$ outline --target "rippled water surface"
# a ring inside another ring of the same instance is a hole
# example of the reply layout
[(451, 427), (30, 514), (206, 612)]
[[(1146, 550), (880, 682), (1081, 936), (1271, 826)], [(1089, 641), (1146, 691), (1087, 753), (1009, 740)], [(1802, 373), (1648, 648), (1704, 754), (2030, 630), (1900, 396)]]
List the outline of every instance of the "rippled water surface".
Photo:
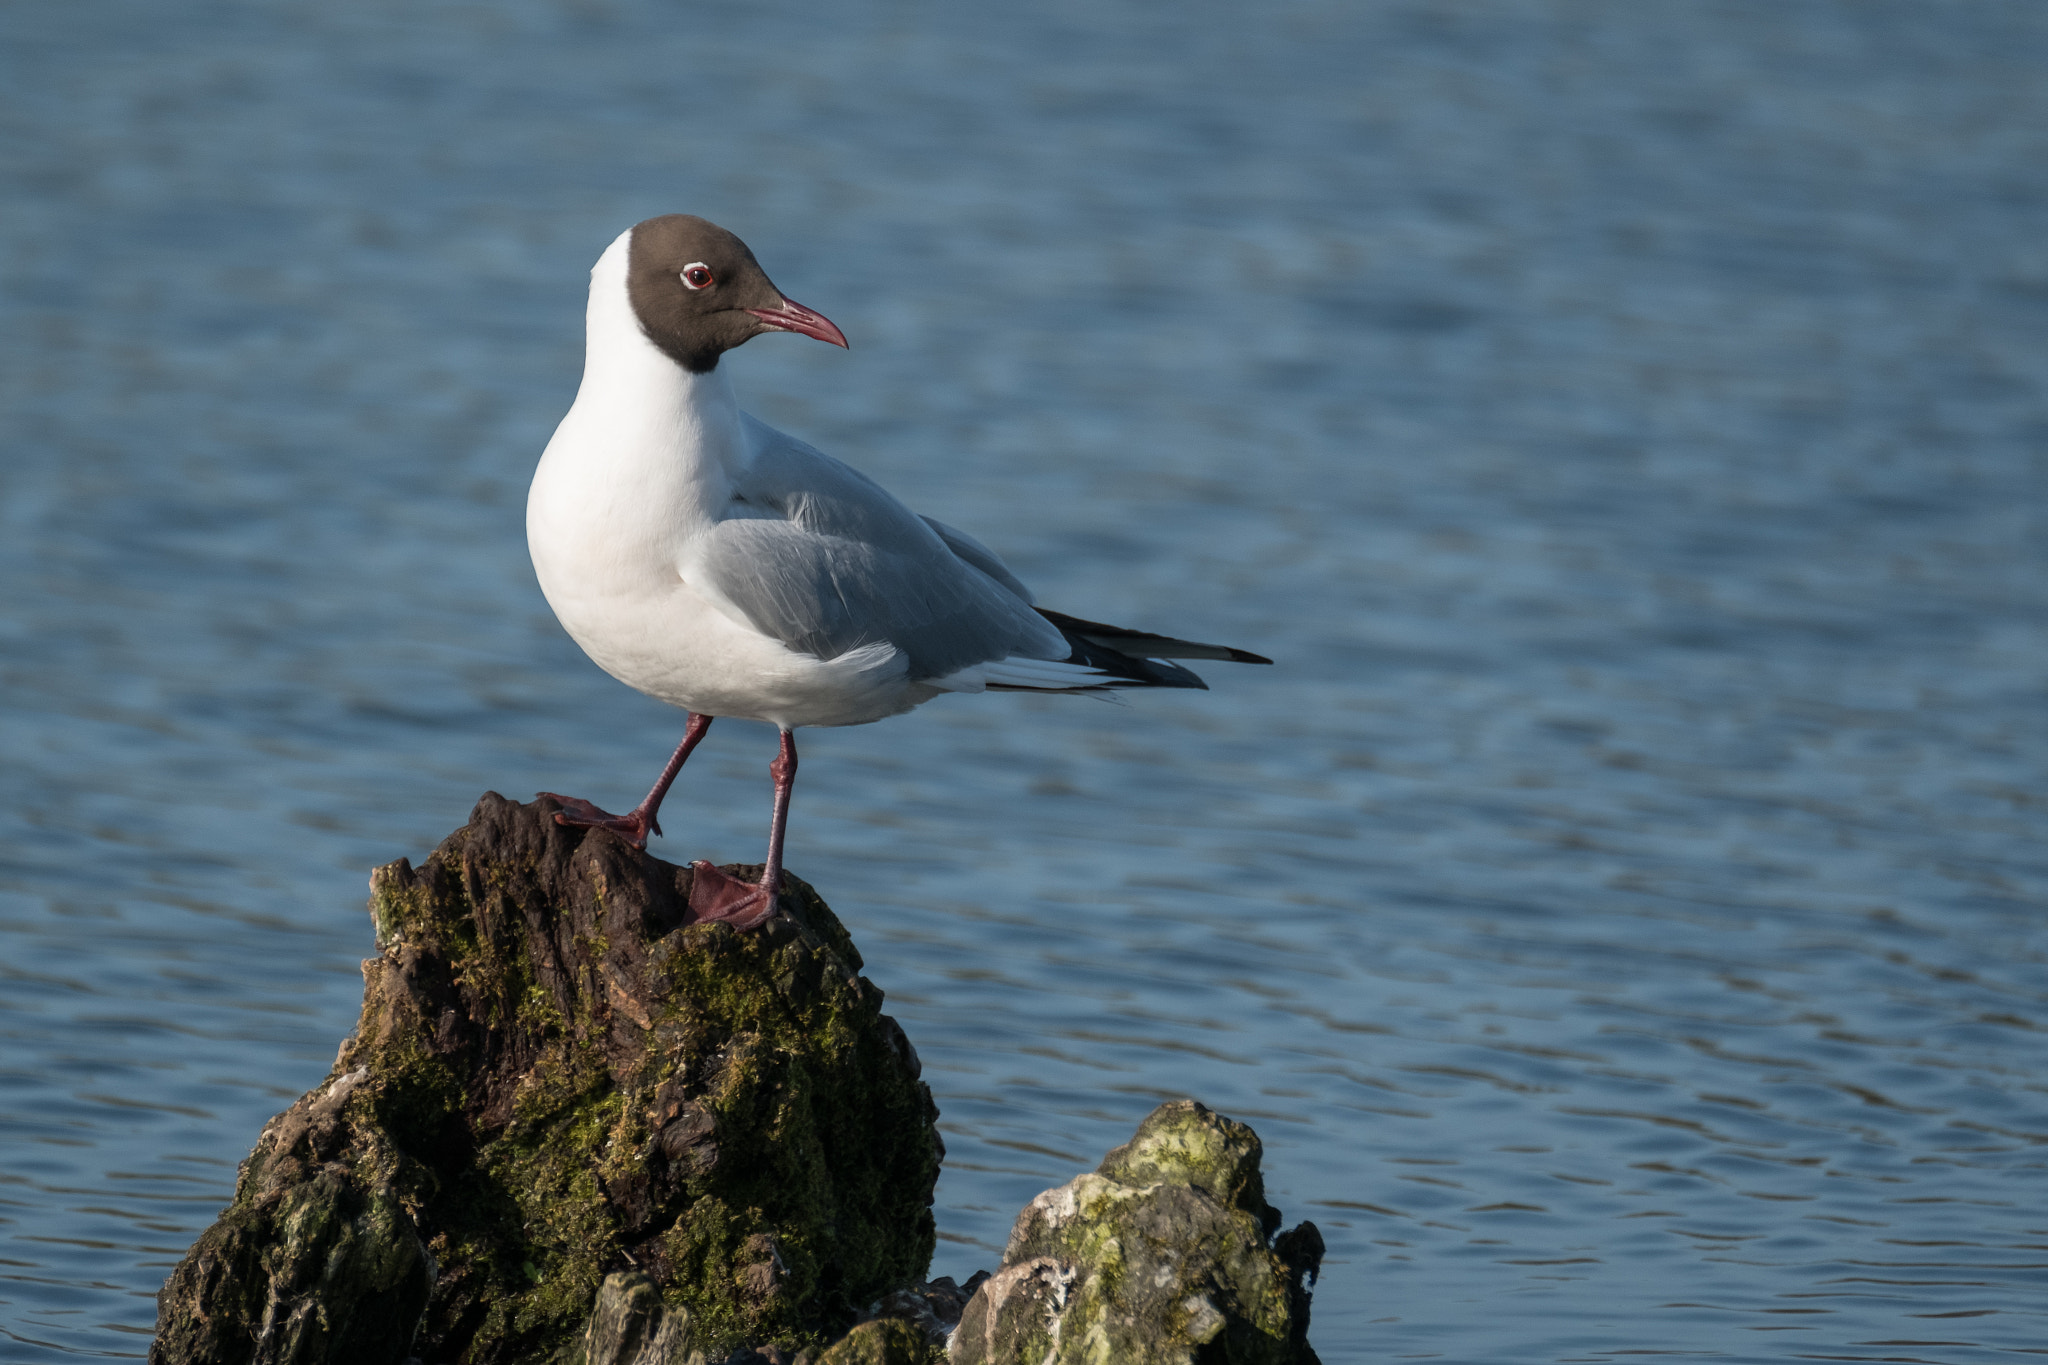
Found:
[[(679, 735), (680, 717), (601, 675), (555, 627), (524, 560), (524, 484), (577, 379), (584, 271), (616, 231), (652, 212), (701, 211), (746, 236), (778, 283), (846, 328), (853, 352), (769, 337), (730, 360), (749, 405), (998, 547), (1050, 606), (1255, 648), (1278, 668), (1207, 667), (1215, 691), (1097, 701), (954, 696), (879, 727), (805, 733), (790, 859), (835, 903), (926, 1060), (948, 1139), (938, 1272), (990, 1266), (1019, 1204), (1092, 1163), (1162, 1097), (1194, 1095), (1260, 1129), (1275, 1201), (1330, 1239), (1312, 1334), (1326, 1360), (1994, 1360), (2048, 1347), (2048, 926), (2048, 190), (2048, 11), (2033, 3), (1432, 3), (1127, 6), (135, 3), (10, 6), (0, 49), (0, 490), (0, 758), (0, 1359), (143, 1353), (162, 1276), (223, 1203), (262, 1121), (321, 1078), (358, 1005), (368, 869), (431, 849), (485, 788), (631, 803)], [(666, 856), (759, 857), (771, 732), (718, 727), (670, 801)]]

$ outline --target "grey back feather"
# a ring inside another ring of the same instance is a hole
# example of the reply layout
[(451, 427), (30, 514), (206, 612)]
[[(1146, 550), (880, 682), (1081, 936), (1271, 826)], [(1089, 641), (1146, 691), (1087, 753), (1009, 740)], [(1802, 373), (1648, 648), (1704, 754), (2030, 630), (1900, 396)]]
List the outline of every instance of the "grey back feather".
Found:
[(735, 513), (691, 540), (684, 567), (688, 578), (708, 588), (755, 628), (800, 652), (828, 661), (865, 645), (886, 644), (904, 652), (912, 680), (933, 678), (1012, 655), (1063, 660), (1071, 650), (1060, 634), (1031, 608), (1029, 594), (994, 554), (969, 537), (921, 518), (864, 474), (750, 418), (760, 445), (753, 467), (738, 481)]

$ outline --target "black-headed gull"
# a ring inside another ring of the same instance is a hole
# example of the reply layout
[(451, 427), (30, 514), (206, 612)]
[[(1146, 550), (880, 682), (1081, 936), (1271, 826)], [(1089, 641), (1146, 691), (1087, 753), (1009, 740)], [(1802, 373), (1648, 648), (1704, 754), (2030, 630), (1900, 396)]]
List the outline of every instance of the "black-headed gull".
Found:
[(567, 631), (601, 668), (628, 685), (689, 712), (686, 734), (647, 797), (627, 815), (613, 816), (582, 799), (557, 796), (561, 824), (611, 829), (642, 848), (669, 786), (716, 716), (768, 721), (781, 729), (769, 847), (760, 884), (748, 886), (699, 861), (689, 901), (698, 915), (750, 928), (774, 911), (796, 755), (793, 728), (861, 724), (905, 712), (946, 691), (1096, 692), (1121, 687), (1204, 687), (1172, 658), (1271, 662), (1248, 652), (1089, 622), (1036, 608), (1029, 591), (993, 552), (968, 535), (914, 512), (863, 474), (740, 410), (720, 357), (764, 332), (789, 331), (846, 346), (835, 324), (780, 294), (738, 237), (697, 216), (667, 215), (642, 222), (613, 241), (590, 273), (585, 371), (575, 401), (544, 452), (528, 495), (528, 547), (544, 594)]

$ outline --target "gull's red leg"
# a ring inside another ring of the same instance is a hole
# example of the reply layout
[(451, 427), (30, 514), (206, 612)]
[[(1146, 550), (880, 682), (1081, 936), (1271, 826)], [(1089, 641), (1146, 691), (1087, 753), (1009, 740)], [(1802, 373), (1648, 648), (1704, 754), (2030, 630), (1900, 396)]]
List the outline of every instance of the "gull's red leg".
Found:
[(769, 846), (761, 884), (762, 895), (772, 904), (780, 892), (786, 824), (798, 761), (792, 731), (781, 730), (778, 758), (772, 762), (770, 770), (774, 783), (774, 799)]
[(784, 841), (788, 811), (798, 762), (792, 732), (784, 728), (780, 734), (780, 752), (769, 768), (774, 782), (774, 802), (768, 853), (759, 885), (747, 886), (703, 860), (694, 862), (690, 906), (699, 919), (722, 919), (741, 929), (754, 927), (774, 913), (781, 885)]
[(539, 793), (559, 802), (564, 808), (555, 815), (556, 822), (564, 826), (608, 829), (625, 837), (634, 847), (645, 849), (648, 832), (660, 834), (661, 830), (656, 817), (661, 804), (688, 757), (707, 732), (714, 717), (692, 712), (689, 716), (684, 737), (648, 794), (634, 810), (623, 816), (612, 816), (585, 799), (550, 793)]

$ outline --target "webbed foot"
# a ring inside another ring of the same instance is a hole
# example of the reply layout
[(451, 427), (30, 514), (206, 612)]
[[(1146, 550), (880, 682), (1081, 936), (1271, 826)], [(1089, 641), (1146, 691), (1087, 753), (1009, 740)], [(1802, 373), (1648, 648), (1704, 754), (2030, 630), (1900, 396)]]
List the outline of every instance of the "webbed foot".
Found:
[(648, 815), (643, 806), (623, 816), (614, 816), (584, 799), (547, 792), (537, 794), (557, 801), (563, 808), (553, 816), (557, 824), (570, 827), (607, 829), (622, 836), (635, 848), (645, 850), (648, 833), (659, 835), (661, 831), (657, 821)]
[(777, 898), (768, 887), (740, 881), (704, 860), (692, 862), (692, 881), (688, 904), (698, 920), (721, 920), (740, 930), (752, 929), (774, 914)]

